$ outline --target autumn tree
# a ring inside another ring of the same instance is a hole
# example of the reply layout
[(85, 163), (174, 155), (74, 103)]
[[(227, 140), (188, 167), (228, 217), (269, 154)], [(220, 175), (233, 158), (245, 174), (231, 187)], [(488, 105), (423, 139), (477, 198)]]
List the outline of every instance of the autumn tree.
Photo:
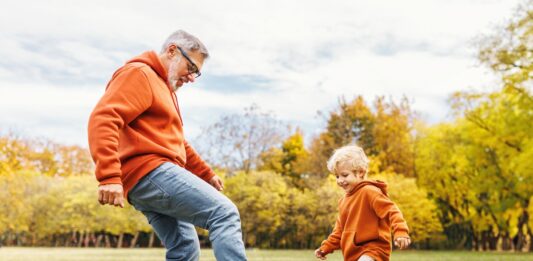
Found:
[(362, 147), (368, 155), (379, 158), (381, 163), (378, 167), (382, 171), (389, 171), (408, 176), (414, 176), (413, 126), (416, 115), (411, 111), (408, 100), (404, 97), (400, 102), (388, 101), (383, 97), (377, 97), (372, 107), (370, 106), (369, 106), (360, 95), (350, 102), (342, 98), (337, 109), (331, 112), (327, 121), (327, 129), (313, 140), (309, 149), (309, 172), (319, 177), (324, 177), (328, 174), (325, 163), (335, 149), (348, 144), (355, 143)]
[(293, 185), (299, 188), (305, 188), (305, 180), (307, 177), (305, 172), (306, 168), (305, 164), (306, 164), (308, 153), (305, 147), (303, 133), (298, 128), (295, 133), (290, 136), (282, 142), (281, 147), (273, 147), (261, 155), (261, 159), (259, 167), (259, 170), (271, 170), (284, 176), (290, 179)]

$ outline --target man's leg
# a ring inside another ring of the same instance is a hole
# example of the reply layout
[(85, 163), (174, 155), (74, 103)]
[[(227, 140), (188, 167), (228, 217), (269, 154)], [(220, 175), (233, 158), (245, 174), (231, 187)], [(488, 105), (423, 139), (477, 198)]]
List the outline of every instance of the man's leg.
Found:
[[(209, 230), (209, 235), (217, 260), (221, 261), (226, 260), (246, 260), (244, 245), (242, 241), (242, 236), (240, 218), (237, 208), (229, 199), (210, 185), (185, 169), (170, 163), (165, 163), (150, 173), (136, 185), (129, 195), (131, 203), (139, 210), (154, 212), (175, 218), (180, 221), (184, 221)], [(142, 210), (136, 207), (142, 206)]]
[(143, 211), (143, 213), (147, 218), (150, 224), (167, 250), (166, 255), (166, 261), (176, 261), (180, 260), (189, 261), (195, 261), (199, 260), (200, 252), (200, 246), (194, 225), (189, 223), (177, 220), (172, 217), (154, 212), (148, 211)]

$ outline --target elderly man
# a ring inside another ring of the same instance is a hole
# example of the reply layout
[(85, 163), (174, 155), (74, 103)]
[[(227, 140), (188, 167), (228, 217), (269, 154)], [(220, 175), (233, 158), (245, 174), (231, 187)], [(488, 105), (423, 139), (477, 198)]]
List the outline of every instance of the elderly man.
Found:
[(179, 29), (167, 38), (159, 54), (152, 51), (146, 52), (129, 61), (115, 72), (108, 84), (105, 92), (90, 116), (88, 128), (90, 150), (96, 166), (96, 177), (99, 182), (98, 199), (100, 203), (123, 207), (125, 197), (138, 210), (143, 213), (167, 249), (166, 260), (199, 260), (199, 242), (194, 225), (210, 230), (209, 235), (217, 260), (246, 260), (239, 214), (235, 205), (220, 192), (223, 188), (222, 181), (200, 157), (186, 141), (183, 134), (183, 124), (177, 97), (175, 91), (186, 83), (191, 83), (199, 76), (204, 61), (209, 55), (204, 45), (195, 37)]

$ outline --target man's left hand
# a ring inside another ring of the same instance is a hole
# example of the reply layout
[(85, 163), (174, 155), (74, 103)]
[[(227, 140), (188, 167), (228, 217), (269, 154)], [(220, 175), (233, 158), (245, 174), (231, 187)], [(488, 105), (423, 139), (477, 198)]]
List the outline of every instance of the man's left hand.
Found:
[(223, 188), (223, 183), (220, 177), (219, 177), (215, 175), (209, 182), (213, 187), (219, 191), (222, 191), (224, 187)]

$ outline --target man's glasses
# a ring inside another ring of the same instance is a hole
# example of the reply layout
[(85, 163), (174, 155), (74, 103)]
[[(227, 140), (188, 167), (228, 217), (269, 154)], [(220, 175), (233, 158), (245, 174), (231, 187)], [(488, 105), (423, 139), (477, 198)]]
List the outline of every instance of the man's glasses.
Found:
[(193, 77), (197, 78), (201, 76), (201, 73), (196, 65), (182, 48), (178, 46), (176, 46), (177, 48), (185, 59), (188, 61), (188, 72), (193, 75)]

